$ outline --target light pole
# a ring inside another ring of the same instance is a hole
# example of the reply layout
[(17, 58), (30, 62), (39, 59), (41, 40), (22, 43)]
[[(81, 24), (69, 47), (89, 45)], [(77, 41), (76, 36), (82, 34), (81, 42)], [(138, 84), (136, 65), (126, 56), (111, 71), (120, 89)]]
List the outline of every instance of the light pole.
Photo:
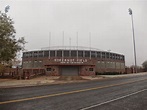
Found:
[(128, 10), (130, 15), (131, 15), (132, 26), (133, 38), (134, 51), (134, 55), (135, 65), (135, 73), (137, 73), (137, 66), (136, 55), (136, 51), (135, 38), (134, 29), (133, 16), (132, 9), (130, 7)]
[(5, 13), (7, 13), (9, 11), (10, 7), (8, 4), (5, 8)]

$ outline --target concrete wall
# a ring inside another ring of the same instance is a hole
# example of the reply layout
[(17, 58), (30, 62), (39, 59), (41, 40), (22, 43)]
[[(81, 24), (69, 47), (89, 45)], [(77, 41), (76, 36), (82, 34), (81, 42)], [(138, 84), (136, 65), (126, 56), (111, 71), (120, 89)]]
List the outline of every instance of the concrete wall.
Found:
[(60, 75), (60, 71), (58, 66), (47, 66), (45, 67), (46, 75), (51, 76), (59, 76)]
[(96, 72), (100, 73), (109, 72), (117, 72), (124, 73), (125, 71), (125, 63), (123, 62), (111, 61), (113, 60), (107, 61), (109, 60), (105, 61), (104, 60), (102, 61), (97, 61), (96, 66)]
[(80, 75), (83, 76), (90, 76), (95, 75), (95, 66), (80, 66)]

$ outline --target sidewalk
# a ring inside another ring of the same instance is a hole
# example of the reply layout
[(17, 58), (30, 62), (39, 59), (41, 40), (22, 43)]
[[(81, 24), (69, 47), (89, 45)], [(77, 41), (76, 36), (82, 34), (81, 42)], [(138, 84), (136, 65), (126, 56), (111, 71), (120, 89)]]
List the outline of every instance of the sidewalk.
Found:
[(59, 77), (51, 77), (42, 76), (28, 80), (25, 80), (21, 79), (23, 80), (11, 79), (0, 79), (0, 88), (4, 88), (15, 87), (19, 87), (34, 86), (46, 84), (51, 84), (55, 83), (55, 80)]
[(120, 75), (106, 75), (90, 76), (83, 76), (81, 77), (85, 80), (58, 80), (59, 76), (42, 76), (28, 80), (24, 80), (10, 79), (0, 79), (0, 88), (4, 88), (19, 87), (33, 86), (46, 85), (61, 84), (70, 83), (85, 82), (83, 81), (98, 80), (108, 78), (126, 77), (127, 76), (134, 76), (147, 74), (147, 72), (143, 72), (145, 73), (130, 74)]
[(147, 74), (147, 72), (144, 72), (140, 73), (134, 73), (128, 74), (116, 75), (99, 75), (104, 77), (107, 78), (111, 78), (120, 77), (133, 76), (143, 75)]

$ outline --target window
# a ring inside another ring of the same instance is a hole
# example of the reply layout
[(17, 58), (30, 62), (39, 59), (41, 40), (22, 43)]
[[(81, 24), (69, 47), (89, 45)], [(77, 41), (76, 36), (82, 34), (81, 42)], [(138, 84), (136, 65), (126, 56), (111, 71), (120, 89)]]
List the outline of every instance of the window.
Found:
[(125, 58), (124, 57), (123, 55), (122, 58), (123, 62)]
[(102, 58), (105, 58), (105, 52), (102, 52)]
[(46, 68), (47, 71), (51, 71), (51, 68)]
[(112, 54), (112, 59), (115, 59), (115, 54)]
[(62, 57), (62, 51), (60, 50), (58, 51), (57, 52), (57, 57)]
[(97, 52), (97, 58), (101, 58), (101, 53), (99, 52)]
[(34, 52), (34, 57), (37, 57), (38, 56), (38, 52)]
[(76, 57), (77, 55), (77, 51), (71, 51), (71, 57)]
[(106, 58), (109, 58), (109, 53), (106, 53)]
[(65, 50), (64, 53), (64, 57), (69, 57), (69, 51)]
[(110, 53), (110, 59), (112, 59), (112, 53)]
[(28, 52), (27, 54), (26, 52), (26, 57), (29, 57), (27, 58), (32, 57), (32, 52)]
[(120, 57), (120, 60), (124, 61), (124, 56), (122, 54)]
[(83, 57), (83, 51), (78, 51), (78, 57)]
[(43, 57), (43, 51), (39, 51), (38, 55), (39, 53), (39, 57)]
[(117, 55), (117, 59), (120, 60), (120, 55)]
[(23, 57), (26, 58), (26, 53), (23, 53)]
[(117, 54), (115, 54), (115, 59), (117, 59)]
[(55, 51), (50, 51), (50, 57), (55, 57)]
[(93, 68), (89, 68), (89, 71), (94, 71), (94, 69)]
[(28, 54), (30, 54), (28, 52), (24, 54), (25, 58), (28, 58)]
[(49, 55), (49, 51), (44, 51), (44, 57), (48, 57)]
[(96, 52), (95, 51), (91, 51), (91, 57), (94, 58), (96, 57)]
[(85, 51), (85, 57), (90, 57), (90, 51)]
[(122, 56), (120, 56), (120, 60), (122, 60)]

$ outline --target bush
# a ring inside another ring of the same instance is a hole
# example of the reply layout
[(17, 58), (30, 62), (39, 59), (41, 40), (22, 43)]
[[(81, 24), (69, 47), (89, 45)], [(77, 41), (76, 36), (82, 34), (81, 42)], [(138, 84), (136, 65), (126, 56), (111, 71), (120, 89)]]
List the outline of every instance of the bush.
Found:
[(119, 75), (123, 73), (117, 72), (106, 72), (102, 73), (96, 72), (96, 75)]
[(144, 61), (142, 65), (144, 70), (147, 71), (147, 61)]
[(0, 64), (0, 73), (4, 73), (6, 68), (4, 65)]

